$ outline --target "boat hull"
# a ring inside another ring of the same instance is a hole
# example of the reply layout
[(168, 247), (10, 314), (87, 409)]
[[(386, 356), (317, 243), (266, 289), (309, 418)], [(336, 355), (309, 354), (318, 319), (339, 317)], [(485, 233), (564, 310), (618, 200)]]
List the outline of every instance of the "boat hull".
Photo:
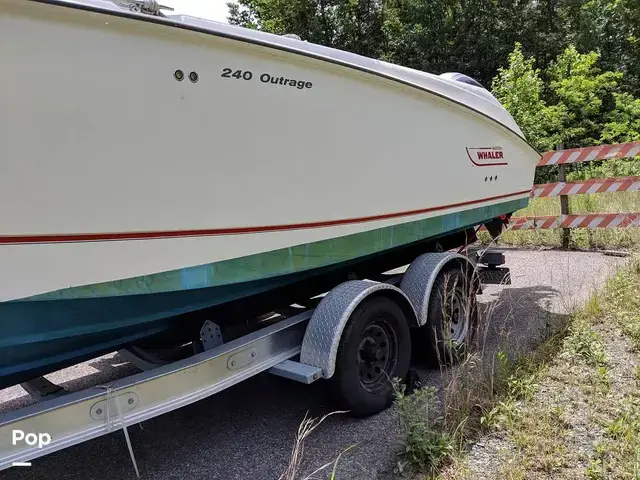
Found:
[[(0, 211), (0, 301), (17, 299), (74, 286), (89, 285), (212, 263), (426, 219), (528, 196), (538, 155), (518, 135), (471, 110), (439, 96), (387, 78), (291, 52), (189, 30), (49, 4), (9, 0), (0, 6), (1, 53), (4, 68), (17, 74), (2, 77), (0, 129), (3, 174), (0, 178), (0, 205), (12, 205)], [(501, 160), (477, 165), (475, 148), (500, 147)], [(303, 80), (313, 85), (302, 89), (259, 80), (265, 72), (274, 77)], [(252, 80), (223, 77), (226, 68), (253, 72)], [(176, 69), (185, 72), (182, 82), (173, 78)], [(196, 84), (187, 79), (192, 71), (199, 75)]]
[(315, 274), (461, 230), (526, 206), (538, 155), (525, 141), (509, 115), (485, 92), (432, 76), (297, 41), (200, 21), (155, 19), (123, 12), (105, 2), (84, 3), (6, 0), (0, 4), (0, 58), (7, 72), (0, 83), (0, 377), (16, 380), (176, 328), (184, 314), (247, 298), (312, 278)]
[[(511, 213), (526, 203), (520, 200), (467, 211), (463, 213), (374, 232), (363, 235), (303, 246), (296, 249), (282, 250), (217, 264), (82, 288), (74, 288), (0, 304), (0, 389), (156, 336), (162, 336), (163, 343), (177, 343), (195, 340), (203, 320), (212, 318), (221, 323), (231, 323), (234, 318), (246, 320), (247, 316), (259, 314), (322, 293), (354, 273), (366, 276), (404, 265), (420, 254), (435, 249), (437, 241), (443, 248), (458, 247), (466, 241), (465, 229), (504, 214)], [(245, 262), (244, 269), (261, 264), (263, 277), (252, 281), (217, 283), (215, 275), (207, 277), (206, 272), (243, 271), (240, 261)], [(270, 276), (268, 265), (288, 264), (290, 273)], [(177, 278), (188, 279), (192, 288), (167, 289)], [(301, 267), (302, 250), (306, 252), (307, 267)]]

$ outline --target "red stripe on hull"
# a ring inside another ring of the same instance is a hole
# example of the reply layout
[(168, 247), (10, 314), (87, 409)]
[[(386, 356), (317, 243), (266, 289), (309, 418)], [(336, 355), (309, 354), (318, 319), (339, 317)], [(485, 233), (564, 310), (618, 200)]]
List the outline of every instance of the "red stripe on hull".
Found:
[(279, 225), (274, 225), (250, 227), (238, 227), (214, 229), (166, 231), (125, 232), (89, 233), (63, 234), (19, 235), (0, 236), (0, 245), (17, 244), (50, 243), (81, 242), (155, 239), (206, 236), (245, 234), (315, 228), (361, 223), (415, 215), (475, 204), (522, 195), (529, 194), (531, 190), (526, 190), (517, 192), (470, 201), (441, 206), (374, 216), (315, 222)]

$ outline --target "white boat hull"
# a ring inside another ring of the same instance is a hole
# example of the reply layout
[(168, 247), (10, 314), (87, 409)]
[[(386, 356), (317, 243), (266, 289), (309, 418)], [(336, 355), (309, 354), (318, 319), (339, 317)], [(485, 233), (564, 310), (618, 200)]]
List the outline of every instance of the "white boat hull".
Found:
[[(538, 156), (512, 129), (450, 100), (387, 77), (301, 54), (203, 32), (56, 5), (10, 0), (0, 4), (0, 54), (4, 73), (0, 85), (0, 302), (67, 288), (124, 279), (227, 260), (406, 223), (528, 197)], [(296, 80), (295, 85), (271, 84), (270, 77)], [(176, 69), (185, 73), (182, 82), (174, 77)], [(190, 71), (199, 75), (195, 83), (188, 78)]]

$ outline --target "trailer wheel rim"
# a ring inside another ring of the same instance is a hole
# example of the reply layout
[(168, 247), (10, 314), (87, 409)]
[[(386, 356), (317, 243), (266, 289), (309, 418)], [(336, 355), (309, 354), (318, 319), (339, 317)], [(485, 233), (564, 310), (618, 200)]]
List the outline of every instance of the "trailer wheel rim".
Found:
[(460, 344), (465, 342), (468, 333), (469, 323), (468, 309), (464, 300), (464, 292), (457, 288), (452, 291), (447, 310), (447, 327), (449, 330), (450, 340), (455, 344)]
[(397, 361), (398, 345), (398, 339), (395, 331), (387, 321), (383, 319), (379, 319), (366, 327), (363, 332), (358, 350), (358, 373), (360, 381), (364, 389), (372, 393), (376, 392), (383, 388), (395, 369)]

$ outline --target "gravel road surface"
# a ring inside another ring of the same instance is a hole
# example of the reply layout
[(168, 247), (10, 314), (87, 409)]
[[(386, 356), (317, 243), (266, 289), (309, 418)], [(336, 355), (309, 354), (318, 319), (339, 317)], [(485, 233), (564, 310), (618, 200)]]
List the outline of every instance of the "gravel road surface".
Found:
[[(128, 429), (142, 478), (155, 480), (184, 479), (239, 479), (276, 480), (286, 467), (295, 433), (306, 412), (315, 417), (332, 411), (321, 382), (306, 386), (264, 373), (209, 398)], [(485, 312), (491, 311), (491, 325), (488, 343), (490, 352), (502, 344), (499, 333), (508, 330), (516, 348), (531, 348), (552, 319), (556, 319), (582, 303), (625, 259), (595, 253), (517, 250), (508, 249), (505, 254), (512, 273), (512, 286), (488, 286), (480, 299)], [(306, 444), (303, 470), (309, 473), (325, 463), (334, 460), (343, 449), (356, 445), (341, 458), (338, 478), (354, 480), (395, 479), (397, 422), (395, 411), (391, 409), (361, 421), (342, 415), (333, 415), (317, 428)], [(33, 480), (37, 479), (122, 480), (136, 479), (122, 430), (35, 460), (31, 467), (16, 467), (0, 473), (0, 479)], [(105, 382), (136, 371), (115, 353), (50, 375), (51, 380), (73, 390)], [(32, 402), (19, 386), (0, 391), (0, 414)], [(420, 368), (419, 373), (428, 385), (439, 385), (439, 371)]]

